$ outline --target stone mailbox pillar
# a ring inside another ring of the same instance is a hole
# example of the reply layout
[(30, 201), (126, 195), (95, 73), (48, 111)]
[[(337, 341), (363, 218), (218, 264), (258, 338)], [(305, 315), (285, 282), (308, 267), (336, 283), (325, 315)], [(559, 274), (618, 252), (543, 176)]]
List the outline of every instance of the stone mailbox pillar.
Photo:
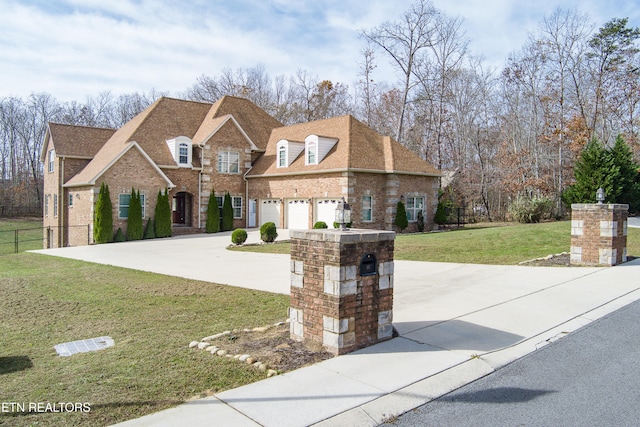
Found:
[(611, 266), (626, 262), (627, 255), (626, 250), (628, 205), (624, 204), (572, 204), (571, 225), (571, 239), (570, 264), (601, 265), (607, 265)]
[(325, 229), (321, 230), (291, 230), (291, 291), (290, 302), (291, 338), (302, 341), (312, 341), (320, 344), (335, 355), (344, 354), (391, 338), (393, 334), (392, 319), (394, 265), (393, 260), (395, 232), (368, 230), (344, 230)]

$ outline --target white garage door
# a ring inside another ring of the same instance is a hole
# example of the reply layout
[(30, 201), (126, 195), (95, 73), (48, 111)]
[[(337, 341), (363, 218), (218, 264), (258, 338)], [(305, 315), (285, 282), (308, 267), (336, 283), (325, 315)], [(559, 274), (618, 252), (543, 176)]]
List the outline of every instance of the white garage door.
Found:
[(280, 214), (281, 204), (279, 199), (265, 199), (260, 201), (260, 225), (261, 225), (267, 222), (274, 222), (277, 228), (281, 227), (280, 226)]
[(315, 217), (314, 221), (316, 222), (321, 221), (325, 222), (329, 228), (334, 228), (333, 224), (335, 221), (335, 211), (337, 207), (340, 200), (338, 199), (318, 199), (316, 202)]
[(287, 200), (286, 213), (286, 228), (291, 229), (309, 229), (309, 201), (305, 199), (291, 199)]

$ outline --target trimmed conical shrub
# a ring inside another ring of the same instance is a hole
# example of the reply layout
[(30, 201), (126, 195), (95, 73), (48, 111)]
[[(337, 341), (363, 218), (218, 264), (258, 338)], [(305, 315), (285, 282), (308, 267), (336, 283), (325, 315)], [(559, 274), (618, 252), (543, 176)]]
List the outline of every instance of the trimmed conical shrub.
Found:
[(220, 231), (220, 213), (219, 208), (215, 194), (213, 190), (212, 190), (210, 195), (208, 204), (207, 209), (206, 232), (209, 233), (215, 233)]
[(401, 231), (408, 227), (408, 221), (405, 207), (403, 202), (402, 201), (398, 201), (397, 206), (397, 210), (395, 220), (395, 224), (400, 230)]
[(95, 208), (94, 228), (93, 230), (95, 242), (99, 244), (112, 242), (114, 237), (113, 228), (113, 218), (112, 205), (108, 185), (102, 182)]
[(222, 231), (228, 231), (233, 229), (233, 208), (230, 194), (227, 192), (224, 197), (223, 207), (222, 212)]
[(158, 193), (155, 211), (154, 225), (156, 238), (171, 237), (171, 226), (172, 222), (171, 217), (171, 207), (169, 201), (168, 191), (165, 188), (164, 196), (160, 190)]
[(128, 215), (126, 236), (128, 241), (141, 240), (143, 236), (142, 213), (141, 201), (139, 192), (133, 189), (130, 197)]
[(152, 239), (156, 237), (155, 235), (154, 222), (152, 219), (148, 219), (148, 220), (145, 227), (143, 235), (143, 239)]

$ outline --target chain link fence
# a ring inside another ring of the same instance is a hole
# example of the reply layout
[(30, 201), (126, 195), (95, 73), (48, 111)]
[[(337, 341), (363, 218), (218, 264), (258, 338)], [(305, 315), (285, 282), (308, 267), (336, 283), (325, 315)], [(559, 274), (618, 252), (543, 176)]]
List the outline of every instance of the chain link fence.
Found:
[[(68, 244), (58, 245), (59, 239), (67, 240), (67, 236), (73, 233), (75, 241), (81, 241), (85, 244), (90, 244), (90, 225), (80, 225), (78, 226), (52, 227), (39, 227), (21, 228), (9, 230), (0, 230), (0, 255), (4, 255), (17, 253), (32, 250), (62, 246), (69, 246)], [(85, 235), (86, 237), (86, 243), (84, 243)]]

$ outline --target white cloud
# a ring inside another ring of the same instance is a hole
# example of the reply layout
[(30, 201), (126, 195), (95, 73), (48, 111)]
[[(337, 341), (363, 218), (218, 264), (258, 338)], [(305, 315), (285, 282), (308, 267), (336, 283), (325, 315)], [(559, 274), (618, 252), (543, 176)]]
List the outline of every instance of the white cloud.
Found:
[[(223, 69), (250, 68), (262, 63), (270, 75), (294, 75), (299, 67), (318, 77), (349, 84), (356, 80), (363, 40), (358, 37), (358, 30), (371, 28), (385, 21), (398, 19), (411, 5), (411, 0), (392, 1), (382, 0), (318, 0), (313, 2), (282, 0), (235, 0), (231, 2), (146, 0), (0, 0), (0, 69), (4, 70), (0, 84), (0, 96), (26, 96), (33, 92), (47, 91), (62, 101), (82, 99), (108, 89), (114, 93), (145, 92), (153, 88), (177, 94), (191, 86), (200, 74), (217, 75)], [(630, 16), (632, 25), (640, 25), (640, 12), (633, 0), (620, 0), (606, 3), (594, 0), (576, 1), (525, 2), (510, 0), (495, 0), (491, 2), (434, 0), (434, 5), (452, 16), (465, 17), (463, 28), (470, 38), (472, 53), (483, 54), (488, 62), (497, 67), (501, 66), (509, 53), (521, 47), (529, 31), (534, 31), (544, 15), (551, 12), (559, 5), (565, 8), (576, 6), (589, 13), (598, 26), (614, 17)], [(380, 70), (388, 68), (379, 54)]]

